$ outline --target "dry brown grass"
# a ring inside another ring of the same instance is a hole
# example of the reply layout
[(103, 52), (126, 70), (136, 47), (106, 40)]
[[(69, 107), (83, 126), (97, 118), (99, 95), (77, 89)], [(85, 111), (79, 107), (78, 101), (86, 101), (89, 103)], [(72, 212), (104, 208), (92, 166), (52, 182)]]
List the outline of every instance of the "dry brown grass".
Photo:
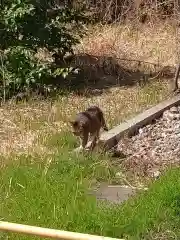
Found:
[[(12, 153), (20, 154), (23, 153), (29, 154), (34, 152), (40, 155), (51, 153), (56, 149), (48, 149), (44, 144), (51, 135), (69, 129), (68, 121), (76, 112), (84, 109), (91, 104), (99, 105), (103, 110), (109, 126), (111, 127), (158, 102), (167, 97), (168, 93), (168, 84), (164, 81), (153, 81), (142, 87), (138, 83), (134, 84), (130, 87), (122, 87), (118, 86), (119, 82), (107, 90), (104, 90), (102, 95), (96, 96), (91, 96), (89, 99), (85, 96), (79, 96), (72, 94), (66, 97), (59, 97), (51, 108), (49, 101), (37, 101), (26, 104), (21, 104), (16, 106), (10, 105), (5, 105), (0, 108), (0, 120), (1, 118), (0, 137), (1, 142), (0, 149), (0, 154), (7, 156)], [(76, 49), (78, 53), (100, 56), (109, 56), (117, 58), (126, 58), (152, 62), (164, 66), (174, 66), (176, 49), (175, 44), (175, 35), (173, 27), (169, 24), (158, 25), (160, 26), (148, 26), (136, 28), (131, 25), (121, 26), (117, 25), (105, 26), (98, 26), (89, 30), (89, 34)], [(125, 66), (133, 71), (137, 66), (137, 62), (129, 62), (125, 61)], [(147, 71), (147, 69), (151, 69), (155, 67), (150, 64), (144, 64), (141, 70)]]
[(102, 56), (106, 55), (113, 56), (118, 58), (137, 59), (135, 60), (147, 61), (165, 66), (174, 66), (175, 62), (177, 48), (176, 47), (176, 40), (175, 29), (172, 24), (168, 23), (162, 23), (155, 25), (139, 25), (138, 27), (130, 24), (128, 25), (118, 25), (120, 24), (105, 26), (98, 26), (95, 28), (91, 29), (91, 31), (79, 46), (79, 51), (94, 55)]
[(13, 153), (20, 154), (29, 154), (36, 153), (40, 155), (51, 153), (57, 149), (48, 149), (44, 144), (52, 135), (64, 131), (69, 130), (69, 120), (78, 112), (93, 104), (99, 105), (103, 110), (109, 126), (111, 127), (119, 123), (125, 119), (162, 100), (167, 94), (167, 85), (162, 82), (154, 82), (142, 88), (139, 86), (132, 87), (131, 89), (127, 88), (114, 88), (100, 96), (88, 98), (84, 96), (79, 96), (72, 94), (66, 97), (59, 97), (51, 107), (50, 103), (47, 101), (36, 102), (20, 104), (16, 106), (8, 105), (1, 107), (0, 112), (1, 125), (0, 132), (0, 137), (1, 141), (0, 150), (1, 155), (8, 156)]

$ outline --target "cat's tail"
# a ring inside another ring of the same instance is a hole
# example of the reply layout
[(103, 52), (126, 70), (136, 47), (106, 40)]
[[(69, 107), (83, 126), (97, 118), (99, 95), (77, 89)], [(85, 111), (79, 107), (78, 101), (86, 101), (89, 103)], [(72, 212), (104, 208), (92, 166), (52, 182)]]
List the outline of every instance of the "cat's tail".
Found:
[(108, 128), (105, 121), (103, 113), (101, 111), (101, 122), (102, 128), (105, 130), (103, 131), (108, 131)]

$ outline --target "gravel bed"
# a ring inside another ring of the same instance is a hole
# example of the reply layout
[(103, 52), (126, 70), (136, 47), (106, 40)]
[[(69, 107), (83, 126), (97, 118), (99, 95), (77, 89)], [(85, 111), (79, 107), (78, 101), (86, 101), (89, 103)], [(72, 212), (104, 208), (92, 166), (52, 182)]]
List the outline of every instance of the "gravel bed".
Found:
[(161, 118), (156, 120), (151, 124), (139, 129), (138, 134), (130, 138), (123, 139), (119, 142), (117, 150), (123, 152), (126, 156), (123, 163), (126, 167), (134, 171), (138, 174), (142, 175), (146, 175), (154, 177), (159, 177), (161, 169), (163, 169), (168, 165), (175, 164), (179, 164), (180, 160), (180, 106), (174, 107), (164, 112)]

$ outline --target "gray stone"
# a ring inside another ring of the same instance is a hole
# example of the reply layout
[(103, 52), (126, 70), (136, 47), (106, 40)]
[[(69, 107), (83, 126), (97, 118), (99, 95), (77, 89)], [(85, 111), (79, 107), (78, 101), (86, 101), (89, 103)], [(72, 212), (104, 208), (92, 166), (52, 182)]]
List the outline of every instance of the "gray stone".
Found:
[(139, 129), (139, 134), (143, 134), (144, 132), (142, 128)]
[(170, 111), (173, 113), (178, 113), (179, 112), (178, 107), (174, 106), (170, 108)]
[(159, 170), (153, 170), (152, 173), (152, 177), (157, 179), (157, 177), (158, 179), (161, 173)]
[(106, 200), (113, 203), (121, 203), (128, 199), (128, 198), (136, 193), (135, 189), (131, 189), (133, 188), (126, 186), (128, 187), (116, 185), (108, 185), (104, 184), (106, 185), (101, 185), (99, 189), (95, 192), (95, 194), (98, 200)]
[(163, 119), (166, 121), (167, 121), (169, 114), (169, 110), (165, 111), (164, 111), (163, 115)]

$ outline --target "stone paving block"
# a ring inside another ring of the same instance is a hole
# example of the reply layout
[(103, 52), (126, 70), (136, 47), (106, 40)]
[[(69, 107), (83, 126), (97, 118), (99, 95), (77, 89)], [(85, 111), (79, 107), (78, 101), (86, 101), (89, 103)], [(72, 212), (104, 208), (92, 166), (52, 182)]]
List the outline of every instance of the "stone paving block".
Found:
[(106, 132), (102, 133), (100, 137), (99, 145), (105, 147), (105, 149), (109, 149), (116, 145), (119, 141), (124, 135), (125, 134), (129, 134), (127, 135), (131, 136), (137, 132), (139, 128), (140, 128), (148, 124), (153, 120), (158, 118), (162, 115), (164, 111), (174, 106), (176, 106), (180, 104), (180, 93), (172, 98), (164, 101), (147, 110), (131, 119), (128, 120)]

